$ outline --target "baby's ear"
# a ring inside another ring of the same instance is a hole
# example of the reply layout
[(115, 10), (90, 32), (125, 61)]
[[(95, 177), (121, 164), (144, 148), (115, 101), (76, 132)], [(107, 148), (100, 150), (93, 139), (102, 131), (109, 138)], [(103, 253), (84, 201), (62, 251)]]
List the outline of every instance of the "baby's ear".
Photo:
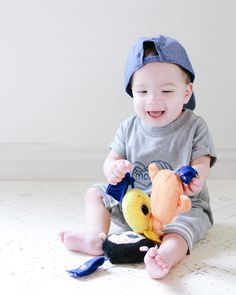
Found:
[(187, 104), (189, 101), (192, 95), (193, 91), (193, 84), (191, 83), (189, 83), (186, 87), (185, 95), (184, 104)]
[(149, 163), (148, 169), (149, 175), (151, 179), (152, 181), (155, 176), (160, 170), (156, 164), (155, 163), (151, 163), (150, 165)]

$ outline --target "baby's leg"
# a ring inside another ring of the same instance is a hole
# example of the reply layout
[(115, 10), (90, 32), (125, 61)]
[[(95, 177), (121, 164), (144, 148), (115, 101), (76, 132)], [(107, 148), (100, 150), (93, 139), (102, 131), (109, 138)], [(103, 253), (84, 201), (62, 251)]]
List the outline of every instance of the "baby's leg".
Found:
[(149, 276), (154, 279), (159, 279), (165, 276), (169, 272), (171, 268), (185, 257), (188, 249), (188, 245), (183, 237), (174, 233), (164, 235), (162, 242), (159, 249), (154, 248), (150, 248), (145, 256), (144, 260)]
[(103, 204), (102, 197), (95, 188), (90, 188), (87, 192), (85, 196), (86, 214), (86, 223), (84, 224), (84, 228), (77, 231), (73, 231), (65, 230), (60, 233), (60, 237), (65, 246), (70, 250), (85, 253), (92, 255), (103, 255), (102, 246), (102, 239), (99, 235), (102, 233), (108, 234), (109, 229), (110, 225), (110, 214)]

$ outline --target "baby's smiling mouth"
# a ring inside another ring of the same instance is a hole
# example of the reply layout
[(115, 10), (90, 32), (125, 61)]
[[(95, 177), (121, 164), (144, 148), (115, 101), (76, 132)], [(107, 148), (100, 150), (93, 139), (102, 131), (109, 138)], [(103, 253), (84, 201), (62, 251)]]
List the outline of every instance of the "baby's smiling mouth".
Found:
[(150, 117), (155, 118), (153, 119), (160, 118), (164, 113), (164, 111), (149, 111), (147, 112)]

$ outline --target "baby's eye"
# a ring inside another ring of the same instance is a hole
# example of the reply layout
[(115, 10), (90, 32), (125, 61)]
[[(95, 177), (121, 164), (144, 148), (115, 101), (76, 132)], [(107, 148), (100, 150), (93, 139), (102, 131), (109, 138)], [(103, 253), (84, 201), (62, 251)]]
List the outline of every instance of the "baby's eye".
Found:
[(173, 93), (173, 91), (171, 90), (162, 90), (163, 93)]
[(142, 94), (146, 94), (147, 92), (147, 90), (140, 90), (138, 91), (137, 92), (137, 93)]

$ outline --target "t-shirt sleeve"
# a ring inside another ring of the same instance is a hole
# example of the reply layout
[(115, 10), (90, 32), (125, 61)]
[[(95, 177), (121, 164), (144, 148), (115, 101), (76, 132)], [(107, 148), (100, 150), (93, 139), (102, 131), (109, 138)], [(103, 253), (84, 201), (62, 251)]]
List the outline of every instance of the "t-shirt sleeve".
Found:
[(126, 140), (125, 142), (126, 134), (127, 122), (125, 121), (126, 122), (122, 122), (116, 132), (114, 137), (112, 141), (108, 146), (110, 150), (112, 150), (121, 156), (121, 157), (126, 158)]
[(192, 160), (202, 156), (207, 156), (207, 155), (211, 157), (210, 166), (212, 167), (215, 163), (217, 158), (216, 153), (213, 142), (212, 137), (208, 128), (206, 124), (202, 118), (198, 123), (195, 133), (193, 141), (192, 156)]

